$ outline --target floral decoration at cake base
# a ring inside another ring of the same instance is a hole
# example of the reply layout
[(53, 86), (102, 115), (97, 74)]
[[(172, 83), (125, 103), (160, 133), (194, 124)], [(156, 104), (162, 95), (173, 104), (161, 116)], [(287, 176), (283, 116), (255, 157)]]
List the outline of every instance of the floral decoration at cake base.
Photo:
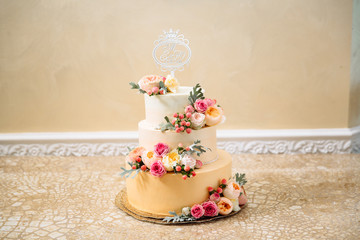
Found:
[(215, 217), (203, 218), (191, 221), (174, 222), (170, 221), (171, 222), (164, 221), (164, 217), (162, 216), (149, 213), (141, 211), (135, 208), (128, 202), (126, 189), (122, 189), (117, 195), (115, 199), (115, 205), (125, 212), (126, 213), (131, 216), (138, 220), (157, 224), (168, 225), (191, 224), (196, 224), (208, 222), (217, 220), (230, 217), (235, 215), (241, 212), (241, 210), (245, 208), (248, 204), (242, 205), (240, 206), (241, 208), (242, 209), (236, 212), (234, 211), (227, 215), (219, 215)]

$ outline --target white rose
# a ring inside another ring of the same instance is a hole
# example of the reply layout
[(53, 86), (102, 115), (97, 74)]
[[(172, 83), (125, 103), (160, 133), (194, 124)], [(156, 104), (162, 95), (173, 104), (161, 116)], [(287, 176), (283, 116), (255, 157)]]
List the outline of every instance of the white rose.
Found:
[(227, 184), (227, 185), (223, 192), (223, 194), (226, 198), (233, 199), (238, 198), (240, 194), (241, 190), (241, 189), (238, 183), (231, 181)]
[(191, 128), (196, 129), (196, 130), (202, 128), (205, 124), (205, 115), (201, 113), (196, 112), (192, 114), (190, 118), (191, 124)]
[(192, 157), (186, 154), (181, 158), (180, 162), (182, 162), (180, 163), (186, 166), (188, 166), (193, 169), (195, 167), (196, 163), (196, 159), (195, 159)]
[(240, 208), (238, 198), (234, 198), (236, 199), (230, 199), (233, 204), (233, 211), (237, 212), (238, 211), (242, 209)]
[(174, 150), (167, 154), (162, 160), (162, 162), (164, 166), (167, 171), (171, 171), (175, 170), (172, 168), (180, 161), (180, 157), (176, 149), (174, 149)]
[(176, 78), (171, 76), (172, 75), (168, 75), (166, 78), (164, 85), (168, 88), (170, 92), (175, 93), (177, 92), (179, 84)]
[(185, 207), (183, 208), (182, 209), (182, 214), (186, 215), (184, 216), (189, 216), (191, 213), (191, 208), (189, 207)]

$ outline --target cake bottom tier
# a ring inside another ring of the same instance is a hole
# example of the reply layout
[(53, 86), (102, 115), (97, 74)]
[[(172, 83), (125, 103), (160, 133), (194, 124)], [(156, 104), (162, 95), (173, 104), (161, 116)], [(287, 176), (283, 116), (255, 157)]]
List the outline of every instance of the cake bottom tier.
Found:
[(169, 211), (173, 211), (180, 213), (183, 207), (191, 206), (197, 203), (202, 203), (207, 199), (209, 195), (207, 190), (208, 186), (215, 188), (219, 187), (219, 181), (224, 178), (229, 179), (232, 173), (232, 158), (230, 154), (222, 150), (218, 150), (218, 158), (215, 162), (205, 165), (200, 169), (195, 170), (197, 176), (183, 180), (181, 174), (168, 173), (161, 177), (155, 177), (146, 172), (140, 172), (133, 180), (131, 177), (126, 179), (126, 185), (128, 198), (128, 202), (134, 207), (139, 210), (153, 214), (163, 216), (170, 216)]

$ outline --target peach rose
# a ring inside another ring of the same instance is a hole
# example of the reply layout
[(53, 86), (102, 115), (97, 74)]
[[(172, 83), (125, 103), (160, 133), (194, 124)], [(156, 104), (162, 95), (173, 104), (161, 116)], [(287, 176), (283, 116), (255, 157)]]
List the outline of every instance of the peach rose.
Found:
[(231, 213), (233, 209), (233, 203), (229, 199), (225, 197), (221, 197), (218, 203), (217, 202), (217, 207), (218, 205), (220, 215), (227, 215)]
[(241, 190), (241, 189), (238, 183), (231, 181), (227, 183), (227, 185), (223, 192), (224, 196), (227, 198), (231, 199), (235, 199), (239, 197)]
[(140, 157), (143, 153), (145, 150), (145, 148), (143, 147), (138, 147), (136, 148), (131, 151), (130, 152), (127, 156), (126, 159), (127, 162), (132, 163), (136, 162), (137, 157)]
[(144, 151), (142, 155), (142, 160), (145, 165), (150, 169), (153, 162), (154, 163), (156, 161), (160, 160), (161, 162), (161, 158), (157, 157), (153, 151)]
[(159, 88), (160, 84), (159, 85), (160, 81), (163, 81), (163, 77), (162, 76), (154, 75), (147, 75), (140, 79), (138, 83), (141, 89), (147, 92), (152, 92), (153, 88), (155, 87)]
[(211, 126), (215, 125), (221, 122), (223, 117), (223, 111), (220, 107), (216, 106), (212, 106), (208, 107), (205, 113), (205, 119), (206, 125)]

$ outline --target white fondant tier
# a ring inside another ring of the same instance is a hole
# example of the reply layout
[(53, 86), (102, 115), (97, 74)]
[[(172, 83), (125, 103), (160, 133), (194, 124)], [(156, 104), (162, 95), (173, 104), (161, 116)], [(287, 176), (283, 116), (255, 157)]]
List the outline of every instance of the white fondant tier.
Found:
[(152, 150), (156, 144), (160, 142), (168, 144), (171, 149), (176, 148), (180, 142), (186, 147), (192, 144), (197, 140), (201, 140), (200, 144), (212, 150), (208, 150), (199, 157), (197, 156), (193, 156), (197, 159), (201, 160), (205, 164), (209, 162), (213, 162), (217, 158), (216, 139), (216, 127), (205, 127), (201, 129), (192, 131), (189, 135), (187, 132), (177, 133), (174, 131), (168, 131), (162, 132), (159, 130), (155, 130), (152, 125), (145, 120), (139, 122), (138, 126), (139, 138), (139, 145), (147, 149)]
[[(209, 196), (207, 188), (210, 186), (214, 188), (217, 188), (221, 179), (228, 179), (231, 177), (232, 167), (232, 159), (230, 154), (222, 150), (218, 150), (219, 156), (218, 161), (204, 166), (200, 169), (195, 170), (197, 176), (183, 180), (181, 174), (168, 173), (161, 177), (154, 177), (148, 172), (141, 172), (134, 178), (130, 177), (126, 179), (126, 184), (128, 200), (131, 205), (139, 210), (163, 216), (168, 216), (170, 211), (175, 211), (180, 214), (183, 207), (191, 207), (192, 205), (204, 202)], [(130, 167), (128, 164), (127, 166), (128, 170)]]
[(146, 121), (154, 127), (157, 127), (161, 123), (165, 121), (163, 117), (168, 116), (171, 120), (174, 112), (184, 113), (184, 109), (189, 103), (188, 97), (192, 89), (191, 87), (179, 87), (177, 93), (170, 93), (163, 95), (157, 95), (149, 96), (145, 94), (145, 107)]

